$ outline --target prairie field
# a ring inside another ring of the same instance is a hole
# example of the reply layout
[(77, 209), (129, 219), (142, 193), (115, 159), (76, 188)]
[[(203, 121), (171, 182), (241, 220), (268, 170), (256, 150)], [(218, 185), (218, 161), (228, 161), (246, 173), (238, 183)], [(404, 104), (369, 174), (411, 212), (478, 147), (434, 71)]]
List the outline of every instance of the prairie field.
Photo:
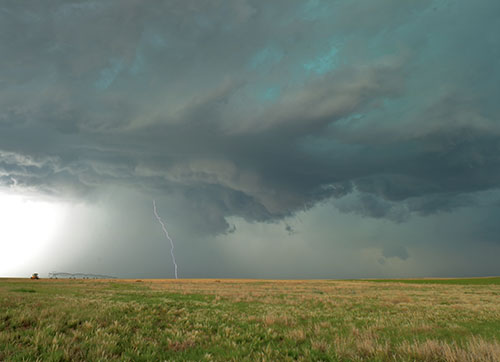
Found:
[(284, 281), (268, 280), (148, 280), (0, 279), (0, 361), (38, 360), (43, 361), (113, 360), (130, 361), (152, 360), (189, 361), (301, 361), (500, 361), (500, 278), (472, 279), (356, 280), (345, 281), (335, 280)]

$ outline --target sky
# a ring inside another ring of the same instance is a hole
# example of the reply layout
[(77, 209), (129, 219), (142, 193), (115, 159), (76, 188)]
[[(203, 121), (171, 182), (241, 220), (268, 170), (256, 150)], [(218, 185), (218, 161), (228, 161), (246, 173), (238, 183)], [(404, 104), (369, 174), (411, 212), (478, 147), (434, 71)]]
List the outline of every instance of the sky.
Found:
[(174, 0), (164, 1), (118, 0), (53, 0), (45, 2), (5, 0), (0, 3), (0, 276), (28, 276), (37, 271), (43, 277), (54, 271), (101, 274), (127, 278), (174, 278), (170, 245), (153, 211), (153, 199), (174, 243), (179, 278), (318, 278), (439, 277), (500, 275), (500, 67), (500, 2), (493, 0), (273, 0)]

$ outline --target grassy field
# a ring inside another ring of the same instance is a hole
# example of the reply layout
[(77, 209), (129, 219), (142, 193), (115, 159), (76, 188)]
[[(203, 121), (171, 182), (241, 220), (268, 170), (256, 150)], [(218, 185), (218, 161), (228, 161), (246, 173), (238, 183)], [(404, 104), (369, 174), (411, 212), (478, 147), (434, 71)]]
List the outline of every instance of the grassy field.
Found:
[(198, 360), (215, 361), (240, 360), (257, 361), (303, 360), (446, 361), (500, 361), (500, 278), (484, 278), (479, 282), (475, 279), (337, 281), (190, 280), (54, 280), (0, 279), (0, 360), (68, 360)]

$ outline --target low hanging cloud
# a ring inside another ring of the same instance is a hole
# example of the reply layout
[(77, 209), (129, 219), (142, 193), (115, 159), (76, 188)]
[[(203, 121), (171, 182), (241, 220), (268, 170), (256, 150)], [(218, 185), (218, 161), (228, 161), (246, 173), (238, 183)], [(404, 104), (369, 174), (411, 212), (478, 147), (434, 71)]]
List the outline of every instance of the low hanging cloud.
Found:
[[(495, 16), (500, 10), (498, 2), (485, 0), (481, 7), (466, 1), (379, 1), (370, 4), (360, 1), (231, 1), (201, 1), (145, 2), (132, 0), (100, 2), (74, 0), (41, 4), (12, 1), (0, 5), (0, 184), (6, 187), (17, 187), (65, 197), (86, 198), (110, 184), (130, 187), (153, 193), (167, 193), (179, 196), (207, 232), (218, 233), (232, 229), (225, 218), (238, 215), (249, 221), (277, 220), (334, 197), (339, 210), (401, 222), (415, 214), (428, 215), (475, 203), (474, 193), (497, 189), (500, 182), (500, 132), (497, 97), (500, 89), (498, 26)], [(404, 258), (404, 251), (386, 253)]]

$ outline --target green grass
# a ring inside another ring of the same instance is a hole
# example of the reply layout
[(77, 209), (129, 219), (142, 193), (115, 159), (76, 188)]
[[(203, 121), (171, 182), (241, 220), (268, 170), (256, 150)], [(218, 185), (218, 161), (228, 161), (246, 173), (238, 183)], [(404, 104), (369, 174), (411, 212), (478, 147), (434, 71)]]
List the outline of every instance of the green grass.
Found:
[(334, 361), (357, 360), (392, 361), (455, 361), (500, 361), (500, 286), (495, 282), (488, 284), (462, 282), (443, 285), (428, 283), (407, 285), (406, 281), (307, 281), (163, 280), (123, 281), (0, 279), (0, 361), (44, 360), (55, 361), (113, 360), (132, 361), (167, 360), (192, 361), (319, 360)]
[(29, 293), (36, 293), (36, 290), (32, 289), (20, 288), (16, 288), (18, 289), (11, 289), (12, 292)]
[(432, 278), (418, 279), (367, 279), (371, 282), (394, 283), (419, 284), (435, 284), (458, 285), (500, 285), (500, 277), (486, 277), (484, 278), (456, 278), (436, 279)]

